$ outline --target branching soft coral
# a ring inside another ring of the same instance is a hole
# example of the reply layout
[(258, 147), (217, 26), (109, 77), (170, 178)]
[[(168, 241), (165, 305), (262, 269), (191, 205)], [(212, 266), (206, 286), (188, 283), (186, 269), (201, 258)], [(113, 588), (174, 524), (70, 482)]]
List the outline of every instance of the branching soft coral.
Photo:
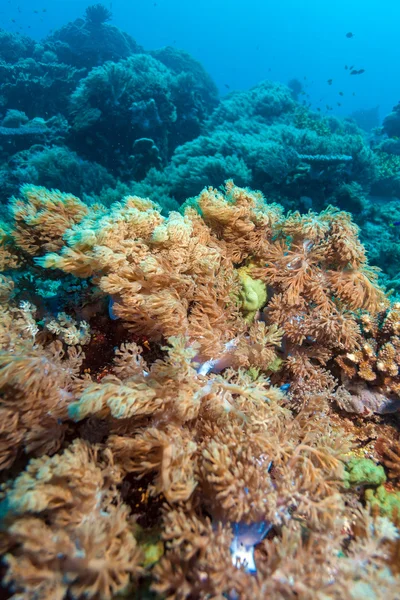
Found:
[(375, 448), (383, 464), (387, 467), (388, 473), (389, 478), (394, 479), (400, 479), (400, 440), (390, 440), (383, 438), (378, 438), (376, 443)]
[(285, 236), (269, 250), (263, 272), (267, 282), (283, 294), (283, 301), (290, 306), (298, 304), (300, 299), (307, 300), (318, 307), (323, 313), (335, 308), (335, 300), (351, 310), (362, 308), (374, 313), (385, 306), (385, 296), (376, 283), (377, 275), (367, 264), (364, 250), (357, 237), (358, 229), (351, 221), (348, 214), (331, 207), (319, 215), (312, 213), (302, 216), (298, 213), (291, 214), (282, 225), (281, 236)]
[[(240, 314), (243, 280), (237, 267), (248, 262), (247, 277), (261, 278), (274, 292), (270, 305), (269, 322), (287, 329), (288, 339), (299, 345), (307, 338), (331, 350), (338, 347), (354, 348), (358, 340), (358, 329), (349, 312), (361, 307), (375, 312), (385, 304), (384, 296), (376, 284), (376, 274), (367, 265), (364, 251), (357, 238), (358, 231), (347, 214), (330, 208), (319, 216), (312, 213), (302, 217), (295, 212), (284, 221), (279, 206), (266, 204), (261, 195), (238, 188), (228, 181), (225, 195), (213, 189), (204, 190), (196, 201), (201, 217), (189, 206), (183, 216), (173, 212), (166, 220), (159, 213), (155, 204), (135, 197), (127, 197), (123, 203), (115, 205), (110, 215), (92, 214), (63, 235), (67, 243), (60, 255), (49, 254), (37, 261), (45, 267), (58, 268), (81, 277), (93, 276), (93, 282), (112, 298), (112, 311), (135, 333), (156, 340), (173, 335), (185, 335), (199, 343), (203, 358), (212, 358), (223, 350), (223, 345), (247, 330), (245, 301)], [(282, 315), (272, 310), (277, 297)]]
[(55, 342), (46, 349), (25, 345), (20, 355), (14, 353), (14, 348), (0, 353), (0, 409), (2, 424), (0, 438), (0, 468), (6, 468), (11, 465), (22, 448), (27, 453), (39, 455), (56, 452), (61, 446), (65, 433), (68, 404), (73, 400), (72, 388), (74, 380), (78, 373), (83, 359), (81, 352), (72, 346), (66, 355), (60, 342)]
[(287, 343), (286, 354), (290, 370), (298, 383), (297, 392), (306, 384), (323, 389), (329, 384), (330, 375), (321, 369), (334, 354), (344, 349), (355, 350), (361, 342), (359, 327), (353, 311), (363, 308), (375, 313), (388, 305), (383, 292), (377, 285), (375, 271), (368, 266), (363, 248), (357, 238), (358, 229), (351, 221), (349, 215), (331, 207), (319, 215), (312, 213), (302, 216), (298, 213), (291, 214), (282, 225), (280, 237), (268, 250), (265, 256), (265, 265), (255, 269), (255, 274), (273, 288), (274, 293), (265, 310), (267, 322), (276, 323), (285, 331)]
[(62, 269), (81, 277), (95, 276), (92, 280), (113, 299), (113, 312), (135, 333), (157, 340), (164, 336), (183, 334), (194, 340), (200, 339), (204, 354), (209, 357), (244, 327), (239, 318), (235, 290), (239, 290), (239, 279), (219, 242), (212, 238), (208, 229), (201, 221), (197, 214), (189, 210), (185, 217), (173, 212), (168, 219), (164, 219), (151, 201), (128, 196), (122, 204), (116, 204), (111, 215), (95, 220), (92, 215), (80, 225), (65, 234), (68, 245), (62, 250), (61, 255), (49, 254), (38, 261), (43, 266)]
[(0, 221), (0, 272), (7, 271), (5, 270), (18, 268), (20, 264), (20, 258), (17, 253), (14, 245), (12, 236), (8, 226), (4, 223)]
[(249, 192), (248, 190), (236, 187), (231, 180), (226, 185), (226, 192), (225, 196), (218, 191), (211, 188), (203, 191), (198, 198), (198, 203), (203, 219), (217, 237), (223, 239), (227, 247), (228, 255), (234, 263), (242, 263), (245, 259), (250, 257), (255, 258), (262, 257), (268, 247), (268, 242), (277, 231), (282, 217), (281, 207), (275, 204), (267, 205), (261, 193)]
[[(399, 579), (386, 568), (386, 562), (392, 560), (393, 552), (398, 542), (398, 532), (388, 519), (380, 517), (373, 518), (364, 510), (352, 511), (344, 520), (338, 515), (328, 536), (306, 528), (293, 519), (282, 528), (281, 535), (265, 541), (255, 550), (259, 566), (257, 577), (250, 576), (244, 569), (233, 568), (229, 563), (226, 551), (230, 531), (227, 527), (212, 530), (208, 522), (200, 519), (189, 510), (184, 517), (182, 511), (171, 511), (164, 522), (167, 553), (153, 571), (156, 579), (153, 590), (168, 594), (171, 599), (191, 598), (193, 594), (202, 599), (219, 595), (250, 600), (262, 600), (267, 597), (275, 600), (303, 598), (312, 599), (352, 600), (363, 597), (379, 598), (383, 592), (390, 598), (396, 599)], [(351, 529), (346, 523), (347, 519), (351, 520)], [(343, 552), (343, 545), (347, 538), (346, 548)]]
[(167, 555), (155, 566), (153, 590), (170, 598), (182, 599), (193, 597), (199, 598), (218, 597), (237, 590), (241, 579), (250, 580), (250, 576), (235, 568), (232, 562), (229, 549), (232, 535), (228, 527), (213, 527), (211, 521), (207, 518), (199, 518), (193, 511), (185, 511), (181, 509), (165, 512), (163, 521), (164, 529), (163, 537), (167, 546)]
[(190, 498), (197, 484), (194, 475), (194, 464), (193, 459), (197, 446), (189, 432), (185, 430), (181, 430), (172, 426), (166, 426), (165, 430), (154, 428), (148, 428), (131, 439), (126, 437), (114, 436), (109, 437), (109, 446), (114, 455), (117, 463), (121, 465), (125, 473), (138, 473), (142, 475), (150, 473), (156, 473), (153, 484), (149, 488), (150, 494), (154, 496), (161, 493), (172, 503)]
[(2, 546), (6, 549), (5, 562), (8, 567), (5, 583), (12, 584), (16, 592), (15, 598), (29, 599), (37, 597), (50, 600), (66, 598), (69, 594), (76, 598), (95, 598), (101, 600), (111, 600), (117, 592), (124, 590), (132, 577), (136, 577), (140, 572), (140, 553), (128, 519), (129, 509), (121, 501), (113, 487), (119, 480), (119, 471), (114, 467), (107, 450), (102, 457), (98, 451), (81, 441), (75, 441), (63, 454), (50, 458), (32, 459), (24, 473), (17, 478), (0, 506), (3, 518)]
[(387, 519), (379, 517), (374, 519), (363, 509), (348, 516), (352, 521), (351, 539), (346, 550), (341, 550), (346, 533), (340, 530), (341, 519), (337, 519), (335, 526), (330, 535), (326, 536), (310, 531), (306, 534), (293, 521), (283, 529), (281, 537), (264, 542), (261, 552), (265, 552), (269, 559), (261, 575), (253, 585), (254, 589), (244, 594), (243, 598), (303, 598), (334, 599), (345, 598), (349, 600), (364, 597), (380, 597), (383, 592), (389, 597), (396, 598), (398, 579), (392, 576), (385, 566), (385, 556), (389, 557), (391, 544), (396, 541), (398, 533), (394, 527)]
[[(383, 292), (376, 283), (377, 274), (367, 263), (364, 249), (358, 240), (358, 230), (348, 214), (330, 207), (319, 215), (292, 213), (285, 219), (279, 206), (266, 203), (261, 194), (236, 187), (228, 180), (225, 193), (210, 188), (204, 190), (195, 201), (188, 204), (183, 215), (173, 212), (165, 219), (151, 200), (131, 196), (114, 205), (108, 214), (97, 207), (84, 215), (79, 214), (63, 232), (65, 243), (58, 254), (50, 253), (35, 259), (40, 266), (60, 269), (82, 278), (89, 278), (109, 297), (111, 316), (120, 319), (132, 334), (158, 342), (171, 336), (185, 336), (191, 345), (198, 344), (198, 361), (212, 360), (214, 366), (220, 364), (258, 368), (274, 373), (285, 358), (292, 383), (291, 391), (306, 396), (309, 391), (334, 387), (334, 378), (325, 368), (329, 360), (344, 350), (352, 353), (360, 347), (361, 335), (353, 312), (361, 308), (374, 313), (384, 310), (387, 303)], [(272, 345), (266, 340), (275, 326), (280, 333)], [(257, 322), (264, 304), (265, 333)], [(57, 206), (47, 203), (46, 214)], [(29, 231), (29, 220), (24, 220), (25, 231)], [(15, 242), (19, 241), (18, 227)]]
[(41, 253), (59, 250), (63, 244), (62, 237), (66, 230), (83, 219), (88, 214), (88, 207), (72, 194), (67, 194), (54, 190), (50, 191), (45, 188), (26, 184), (20, 188), (21, 197), (12, 199), (10, 206), (12, 216), (14, 220), (14, 228), (12, 235), (17, 246), (32, 256)]
[[(260, 377), (255, 380), (241, 371), (227, 370), (225, 375), (207, 376), (197, 374), (190, 360), (193, 355), (179, 339), (171, 339), (165, 360), (156, 360), (150, 368), (130, 348), (126, 359), (119, 353), (116, 367), (122, 380), (110, 375), (98, 383), (89, 383), (84, 388), (79, 401), (70, 405), (68, 414), (77, 421), (92, 415), (102, 419), (110, 419), (110, 436), (107, 443), (124, 474), (135, 473), (152, 477), (148, 492), (154, 496), (161, 494), (172, 504), (196, 496), (206, 498), (207, 509), (217, 520), (250, 522), (263, 520), (278, 523), (286, 518), (294, 507), (314, 522), (323, 522), (327, 504), (338, 505), (337, 491), (342, 479), (343, 461), (348, 442), (341, 432), (335, 433), (324, 420), (325, 402), (324, 397), (318, 397), (294, 419), (281, 405), (285, 395), (279, 389), (271, 387), (267, 379)], [(312, 431), (305, 415), (313, 414)], [(274, 464), (274, 477), (269, 471)]]
[[(364, 579), (374, 592), (373, 569), (380, 576), (392, 559), (398, 532), (392, 524), (360, 512), (355, 491), (345, 489), (345, 469), (354, 441), (333, 414), (330, 401), (340, 370), (360, 384), (362, 361), (351, 358), (368, 355), (362, 372), (372, 374), (367, 385), (397, 386), (398, 307), (389, 308), (348, 214), (329, 208), (320, 215), (294, 213), (285, 218), (277, 205), (268, 205), (260, 195), (227, 183), (225, 193), (208, 188), (179, 212), (163, 218), (156, 203), (130, 195), (107, 212), (102, 207), (90, 208), (59, 227), (57, 241), (33, 218), (24, 217), (21, 235), (15, 212), (13, 247), (35, 257), (38, 268), (54, 268), (87, 280), (109, 300), (109, 316), (104, 306), (98, 308), (85, 362), (79, 348), (65, 345), (85, 335), (63, 312), (55, 319), (47, 316), (38, 324), (32, 304), (13, 305), (14, 288), (6, 276), (1, 282), (5, 325), (0, 330), (0, 378), (3, 418), (1, 454), (3, 466), (10, 466), (23, 448), (42, 457), (30, 461), (25, 471), (1, 490), (6, 527), (3, 538), (8, 581), (23, 600), (32, 600), (34, 592), (45, 599), (74, 597), (107, 600), (120, 593), (143, 572), (128, 507), (140, 510), (135, 517), (157, 528), (165, 543), (165, 554), (152, 569), (153, 590), (172, 599), (222, 597), (239, 598), (344, 598), (346, 589)], [(105, 360), (100, 369), (95, 367), (96, 331), (105, 326)], [(238, 552), (244, 539), (251, 564), (240, 564), (245, 554)], [(387, 590), (396, 589), (396, 578), (389, 572)], [(29, 229), (36, 244), (24, 248)], [(57, 203), (49, 203), (45, 210), (57, 213)], [(42, 537), (50, 538), (46, 548), (38, 547)], [(78, 438), (98, 440), (98, 447)], [(64, 340), (50, 341), (50, 332)]]

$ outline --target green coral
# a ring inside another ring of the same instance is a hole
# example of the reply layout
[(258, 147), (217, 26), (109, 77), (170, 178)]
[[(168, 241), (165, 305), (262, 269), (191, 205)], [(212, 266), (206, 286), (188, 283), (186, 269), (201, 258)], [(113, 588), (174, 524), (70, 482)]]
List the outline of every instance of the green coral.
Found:
[(327, 123), (322, 119), (314, 115), (307, 110), (300, 106), (295, 112), (294, 117), (294, 126), (299, 129), (311, 130), (316, 132), (319, 136), (330, 136), (332, 133)]
[(277, 356), (268, 366), (266, 370), (273, 373), (277, 373), (281, 368), (284, 360)]
[(353, 458), (346, 464), (345, 471), (345, 487), (348, 488), (359, 485), (375, 486), (379, 486), (386, 481), (386, 477), (384, 469), (381, 465), (378, 465), (370, 459), (362, 458)]
[(247, 322), (252, 322), (258, 310), (262, 308), (266, 304), (267, 298), (267, 291), (265, 283), (258, 279), (253, 279), (249, 274), (247, 268), (242, 268), (238, 270), (241, 286), (241, 290), (239, 294), (241, 309)]
[(159, 529), (155, 528), (145, 529), (141, 527), (138, 523), (135, 523), (133, 529), (135, 537), (137, 540), (143, 555), (142, 566), (146, 568), (151, 566), (160, 560), (164, 553), (164, 545), (161, 539), (161, 535)]
[(400, 491), (392, 492), (388, 492), (384, 486), (380, 485), (377, 489), (368, 489), (365, 493), (365, 499), (372, 508), (379, 508), (381, 515), (389, 518), (393, 518), (393, 516), (400, 516)]
[(391, 154), (381, 151), (376, 151), (375, 154), (377, 161), (379, 172), (380, 178), (388, 179), (399, 175), (400, 169), (400, 155)]
[(254, 367), (249, 367), (246, 372), (252, 381), (256, 381), (260, 375), (260, 368), (256, 367), (252, 366)]

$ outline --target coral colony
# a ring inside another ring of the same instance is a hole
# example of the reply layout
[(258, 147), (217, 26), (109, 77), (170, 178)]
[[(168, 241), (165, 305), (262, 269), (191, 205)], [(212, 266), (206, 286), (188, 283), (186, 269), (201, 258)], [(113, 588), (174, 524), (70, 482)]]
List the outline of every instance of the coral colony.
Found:
[(321, 116), (300, 105), (284, 85), (267, 82), (219, 101), (214, 84), (200, 65), (185, 53), (171, 48), (148, 52), (110, 23), (109, 9), (95, 4), (82, 18), (61, 28), (40, 43), (1, 30), (0, 173), (2, 201), (0, 217), (0, 531), (3, 593), (14, 600), (98, 600), (147, 599), (342, 600), (400, 598), (400, 437), (398, 427), (400, 404), (400, 308), (396, 261), (400, 202), (374, 203), (367, 194), (396, 196), (399, 108), (386, 118), (380, 138), (372, 148), (356, 123)]
[(2, 234), (1, 259), (3, 264), (0, 373), (2, 423), (1, 464), (7, 475), (2, 488), (1, 514), (6, 586), (19, 598), (83, 597), (108, 598), (139, 594), (149, 587), (156, 597), (294, 597), (297, 593), (338, 598), (361, 589), (373, 595), (383, 588), (393, 595), (399, 584), (396, 568), (399, 544), (396, 526), (400, 495), (396, 490), (399, 453), (393, 422), (370, 417), (392, 411), (399, 387), (400, 307), (385, 297), (348, 213), (331, 208), (319, 213), (284, 215), (280, 206), (228, 181), (223, 192), (208, 187), (182, 210), (164, 217), (153, 201), (130, 195), (109, 207), (86, 204), (73, 195), (26, 184), (11, 202), (9, 219)]

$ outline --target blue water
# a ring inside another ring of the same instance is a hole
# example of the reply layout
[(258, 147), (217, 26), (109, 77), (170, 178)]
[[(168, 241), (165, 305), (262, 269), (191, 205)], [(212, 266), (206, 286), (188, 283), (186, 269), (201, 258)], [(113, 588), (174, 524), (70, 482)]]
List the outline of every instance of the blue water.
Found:
[[(113, 17), (111, 22), (129, 33), (146, 48), (152, 49), (166, 45), (172, 45), (186, 50), (201, 62), (216, 82), (221, 94), (237, 89), (246, 89), (265, 78), (286, 83), (292, 78), (297, 78), (303, 82), (313, 108), (332, 106), (332, 114), (346, 116), (357, 110), (379, 107), (382, 119), (400, 99), (400, 80), (397, 75), (400, 58), (400, 45), (398, 41), (398, 24), (400, 20), (400, 3), (394, 0), (274, 0), (200, 0), (196, 1), (170, 0), (108, 0), (104, 4), (112, 9)], [(17, 31), (38, 39), (69, 21), (81, 16), (90, 2), (78, 0), (56, 0), (39, 2), (35, 0), (2, 0), (0, 7), (0, 26), (10, 31)], [(361, 76), (350, 76), (343, 66), (347, 65), (366, 70)], [(345, 38), (347, 31), (355, 34), (352, 39)], [(327, 79), (333, 79), (332, 86), (327, 85)]]

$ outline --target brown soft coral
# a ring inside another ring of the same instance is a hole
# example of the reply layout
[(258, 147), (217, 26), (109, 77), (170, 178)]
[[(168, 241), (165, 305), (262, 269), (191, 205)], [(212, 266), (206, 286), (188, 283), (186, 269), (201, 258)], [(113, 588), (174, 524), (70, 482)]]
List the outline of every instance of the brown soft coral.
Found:
[(198, 204), (205, 222), (218, 238), (222, 238), (226, 244), (228, 255), (234, 263), (241, 263), (247, 258), (263, 257), (269, 245), (269, 240), (278, 228), (282, 218), (282, 211), (279, 205), (267, 205), (261, 193), (254, 192), (234, 186), (233, 181), (227, 181), (226, 186), (226, 195), (212, 188), (205, 189), (198, 197)]
[(316, 305), (320, 311), (327, 312), (335, 306), (334, 301), (339, 301), (350, 309), (364, 308), (372, 312), (376, 312), (385, 306), (385, 298), (383, 292), (377, 286), (377, 275), (374, 269), (368, 266), (364, 249), (357, 237), (358, 229), (352, 222), (348, 214), (329, 207), (319, 215), (311, 212), (305, 216), (295, 213), (291, 215), (282, 223), (280, 240), (270, 248), (265, 257), (267, 264), (261, 272), (268, 282), (283, 294), (283, 301), (290, 306), (298, 304), (301, 299), (306, 299)]
[[(358, 230), (347, 213), (330, 208), (319, 215), (312, 213), (304, 216), (294, 213), (284, 218), (279, 206), (266, 204), (261, 194), (236, 187), (227, 181), (225, 194), (211, 188), (204, 190), (195, 201), (201, 216), (191, 207), (187, 207), (184, 214), (172, 213), (165, 219), (151, 200), (130, 196), (115, 204), (108, 215), (96, 208), (74, 214), (70, 223), (62, 226), (65, 243), (59, 254), (51, 253), (36, 260), (42, 266), (61, 269), (80, 277), (90, 277), (111, 300), (113, 316), (120, 318), (133, 334), (158, 342), (164, 337), (186, 336), (191, 344), (198, 343), (200, 360), (217, 359), (234, 340), (237, 349), (235, 360), (232, 352), (232, 364), (268, 369), (271, 365), (276, 369), (276, 357), (272, 351), (260, 361), (245, 340), (253, 339), (244, 307), (241, 312), (243, 282), (240, 274), (245, 267), (248, 281), (260, 279), (268, 286), (272, 296), (265, 313), (267, 324), (285, 332), (287, 344), (283, 354), (295, 361), (296, 354), (290, 348), (301, 346), (300, 354), (309, 354), (310, 366), (316, 365), (313, 385), (326, 384), (317, 363), (324, 354), (357, 348), (360, 338), (358, 326), (351, 311), (362, 308), (375, 312), (385, 306), (384, 296), (376, 283), (376, 274), (367, 264), (364, 250), (357, 238)], [(251, 316), (257, 318), (267, 296), (263, 291)], [(46, 211), (56, 213), (56, 203), (47, 202)], [(36, 223), (25, 219), (26, 231), (35, 229)], [(311, 344), (320, 347), (319, 358), (315, 356)], [(14, 233), (14, 242), (19, 245), (19, 233)], [(32, 208), (37, 211), (35, 194)], [(45, 198), (42, 190), (39, 196)]]
[[(111, 296), (113, 313), (134, 333), (158, 341), (163, 337), (182, 335), (199, 344), (201, 360), (216, 358), (233, 339), (239, 340), (248, 330), (245, 311), (241, 312), (241, 287), (240, 268), (245, 266), (248, 277), (260, 278), (269, 286), (272, 296), (265, 314), (268, 324), (281, 327), (290, 342), (307, 350), (311, 342), (330, 352), (342, 349), (353, 350), (359, 343), (359, 328), (351, 312), (360, 307), (375, 312), (385, 306), (385, 297), (376, 282), (376, 273), (367, 264), (364, 250), (357, 238), (358, 230), (347, 213), (330, 208), (319, 215), (311, 213), (303, 217), (295, 213), (284, 219), (279, 206), (266, 204), (261, 194), (238, 188), (228, 181), (225, 195), (211, 188), (204, 190), (196, 200), (201, 216), (191, 207), (186, 208), (184, 215), (172, 212), (167, 219), (160, 215), (157, 204), (132, 196), (114, 205), (109, 216), (93, 212), (63, 235), (66, 243), (60, 254), (48, 254), (37, 262), (45, 267), (58, 268), (81, 277), (92, 276), (103, 292)], [(249, 366), (260, 366), (257, 360)]]
[(21, 261), (16, 248), (13, 242), (13, 238), (11, 235), (10, 228), (4, 223), (0, 221), (0, 272), (5, 271), (9, 269), (14, 269), (20, 267)]
[[(359, 512), (356, 490), (344, 491), (345, 467), (353, 442), (329, 403), (341, 369), (376, 400), (379, 386), (396, 390), (400, 327), (396, 304), (389, 309), (348, 214), (330, 208), (319, 215), (294, 213), (285, 218), (278, 206), (266, 204), (261, 194), (238, 188), (228, 181), (225, 193), (207, 188), (180, 213), (164, 218), (153, 201), (129, 196), (109, 210), (75, 206), (70, 223), (64, 213), (57, 240), (45, 231), (42, 245), (34, 208), (31, 216), (21, 212), (23, 234), (15, 226), (14, 247), (37, 256), (37, 266), (56, 268), (90, 281), (110, 302), (110, 316), (120, 318), (121, 323), (112, 322), (103, 308), (90, 324), (93, 333), (85, 361), (79, 348), (65, 346), (78, 335), (63, 331), (70, 318), (61, 313), (57, 320), (36, 322), (33, 305), (14, 306), (12, 284), (8, 278), (1, 279), (0, 293), (4, 299), (0, 368), (3, 466), (9, 466), (22, 449), (42, 456), (30, 461), (24, 472), (0, 488), (6, 527), (2, 542), (8, 568), (6, 579), (23, 600), (75, 597), (105, 599), (131, 591), (126, 587), (140, 575), (140, 554), (133, 532), (139, 527), (154, 527), (165, 543), (165, 556), (149, 560), (154, 590), (171, 598), (239, 597), (245, 599), (344, 598), (346, 589), (364, 579), (375, 593), (372, 570), (383, 576), (397, 532), (391, 524)], [(268, 529), (270, 538), (255, 549), (256, 578), (251, 576), (247, 564), (238, 564), (234, 548), (240, 547), (240, 528), (260, 525), (263, 532), (249, 542), (251, 552)], [(396, 589), (397, 580), (388, 573), (386, 590)], [(336, 397), (348, 402), (349, 390), (341, 387)], [(57, 212), (57, 202), (48, 201), (45, 210)], [(30, 227), (34, 246), (24, 248)], [(65, 340), (53, 342), (44, 327)], [(121, 496), (131, 508), (140, 509), (132, 518)], [(45, 548), (39, 546), (42, 537), (50, 538)], [(361, 379), (362, 373), (373, 373), (367, 382)], [(95, 447), (77, 436), (99, 442)]]
[[(189, 359), (190, 355), (181, 340), (172, 338), (165, 361), (157, 360), (146, 374), (138, 366), (141, 359), (129, 353), (119, 374), (126, 373), (127, 379), (106, 378), (101, 384), (90, 384), (83, 390), (80, 401), (70, 405), (69, 413), (76, 421), (92, 415), (102, 419), (112, 419), (107, 443), (124, 474), (135, 473), (150, 476), (149, 492), (154, 496), (161, 494), (172, 504), (195, 497), (205, 497), (209, 513), (219, 519), (249, 522), (262, 519), (278, 522), (286, 517), (289, 507), (297, 507), (314, 522), (322, 518), (328, 504), (337, 505), (337, 490), (342, 477), (343, 459), (348, 443), (343, 435), (332, 430), (322, 416), (327, 407), (323, 397), (315, 397), (295, 420), (281, 405), (285, 398), (284, 394), (262, 377), (255, 379), (241, 371), (227, 370), (224, 375), (209, 377), (197, 374)], [(313, 414), (312, 431), (305, 415)], [(276, 481), (268, 471), (273, 463)], [(129, 355), (133, 364), (132, 371), (129, 365)], [(322, 415), (316, 425), (317, 414)], [(121, 353), (117, 361), (121, 365)]]
[(200, 340), (204, 356), (209, 357), (246, 326), (239, 319), (238, 304), (234, 292), (240, 288), (239, 279), (226, 255), (226, 246), (211, 236), (209, 230), (190, 208), (184, 216), (173, 212), (166, 220), (157, 210), (157, 206), (150, 201), (128, 196), (123, 203), (115, 205), (110, 217), (104, 217), (97, 220), (92, 216), (65, 235), (68, 245), (62, 250), (61, 255), (49, 254), (38, 262), (46, 267), (59, 268), (78, 276), (87, 277), (95, 273), (94, 282), (113, 299), (113, 313), (122, 319), (132, 332), (156, 340), (173, 335), (186, 335), (193, 340)]
[(72, 386), (84, 358), (80, 351), (73, 347), (65, 354), (60, 342), (56, 342), (45, 348), (24, 345), (22, 355), (15, 354), (14, 349), (0, 353), (0, 388), (1, 392), (0, 409), (2, 416), (2, 431), (0, 437), (0, 468), (7, 468), (13, 463), (21, 449), (36, 455), (56, 452), (60, 447), (65, 434), (68, 404), (73, 400)]
[(12, 583), (18, 598), (30, 599), (36, 597), (50, 600), (66, 598), (68, 593), (77, 598), (95, 598), (101, 600), (111, 600), (117, 592), (124, 590), (131, 579), (140, 573), (140, 553), (128, 519), (129, 509), (120, 500), (113, 486), (119, 481), (119, 471), (113, 466), (108, 453), (100, 457), (98, 450), (80, 441), (76, 441), (62, 454), (51, 458), (33, 459), (25, 471), (16, 479), (7, 495), (4, 523), (7, 527), (3, 534), (3, 546), (8, 546), (9, 551), (5, 556), (5, 562), (8, 567), (5, 583)]
[(142, 475), (149, 473), (156, 473), (153, 483), (149, 488), (150, 494), (154, 496), (162, 493), (169, 502), (176, 502), (189, 499), (197, 484), (194, 475), (194, 463), (193, 459), (197, 446), (189, 432), (169, 425), (164, 430), (153, 427), (145, 430), (133, 438), (128, 438), (117, 436), (111, 436), (108, 441), (109, 446), (115, 457), (116, 462), (121, 465), (125, 473), (133, 472)]
[(199, 598), (221, 597), (227, 593), (238, 590), (239, 581), (243, 579), (249, 581), (251, 577), (238, 570), (233, 566), (229, 549), (232, 537), (230, 529), (221, 525), (214, 527), (208, 518), (202, 518), (195, 514), (193, 510), (176, 509), (172, 511), (166, 511), (164, 515), (163, 524), (164, 531), (163, 535), (167, 548), (167, 553), (156, 566), (154, 570), (155, 581), (152, 588), (155, 592), (165, 595), (169, 598), (183, 599), (192, 597)]
[(287, 364), (294, 378), (294, 390), (302, 395), (308, 390), (303, 385), (320, 388), (331, 387), (329, 380), (333, 381), (330, 374), (321, 369), (332, 356), (344, 349), (353, 351), (359, 347), (362, 340), (360, 328), (353, 311), (362, 307), (374, 313), (388, 305), (383, 292), (377, 285), (376, 272), (368, 266), (363, 248), (357, 238), (358, 229), (352, 223), (348, 214), (330, 207), (319, 215), (311, 212), (302, 217), (298, 212), (291, 215), (282, 223), (280, 236), (268, 249), (264, 258), (265, 266), (256, 268), (254, 273), (272, 287), (274, 293), (264, 312), (267, 322), (277, 324), (285, 330)]
[(14, 223), (14, 228), (11, 235), (18, 247), (34, 257), (39, 253), (55, 251), (61, 249), (63, 242), (62, 237), (66, 230), (82, 220), (88, 213), (88, 206), (71, 194), (62, 193), (57, 190), (50, 191), (45, 188), (26, 184), (20, 190), (21, 197), (12, 199), (10, 207)]

